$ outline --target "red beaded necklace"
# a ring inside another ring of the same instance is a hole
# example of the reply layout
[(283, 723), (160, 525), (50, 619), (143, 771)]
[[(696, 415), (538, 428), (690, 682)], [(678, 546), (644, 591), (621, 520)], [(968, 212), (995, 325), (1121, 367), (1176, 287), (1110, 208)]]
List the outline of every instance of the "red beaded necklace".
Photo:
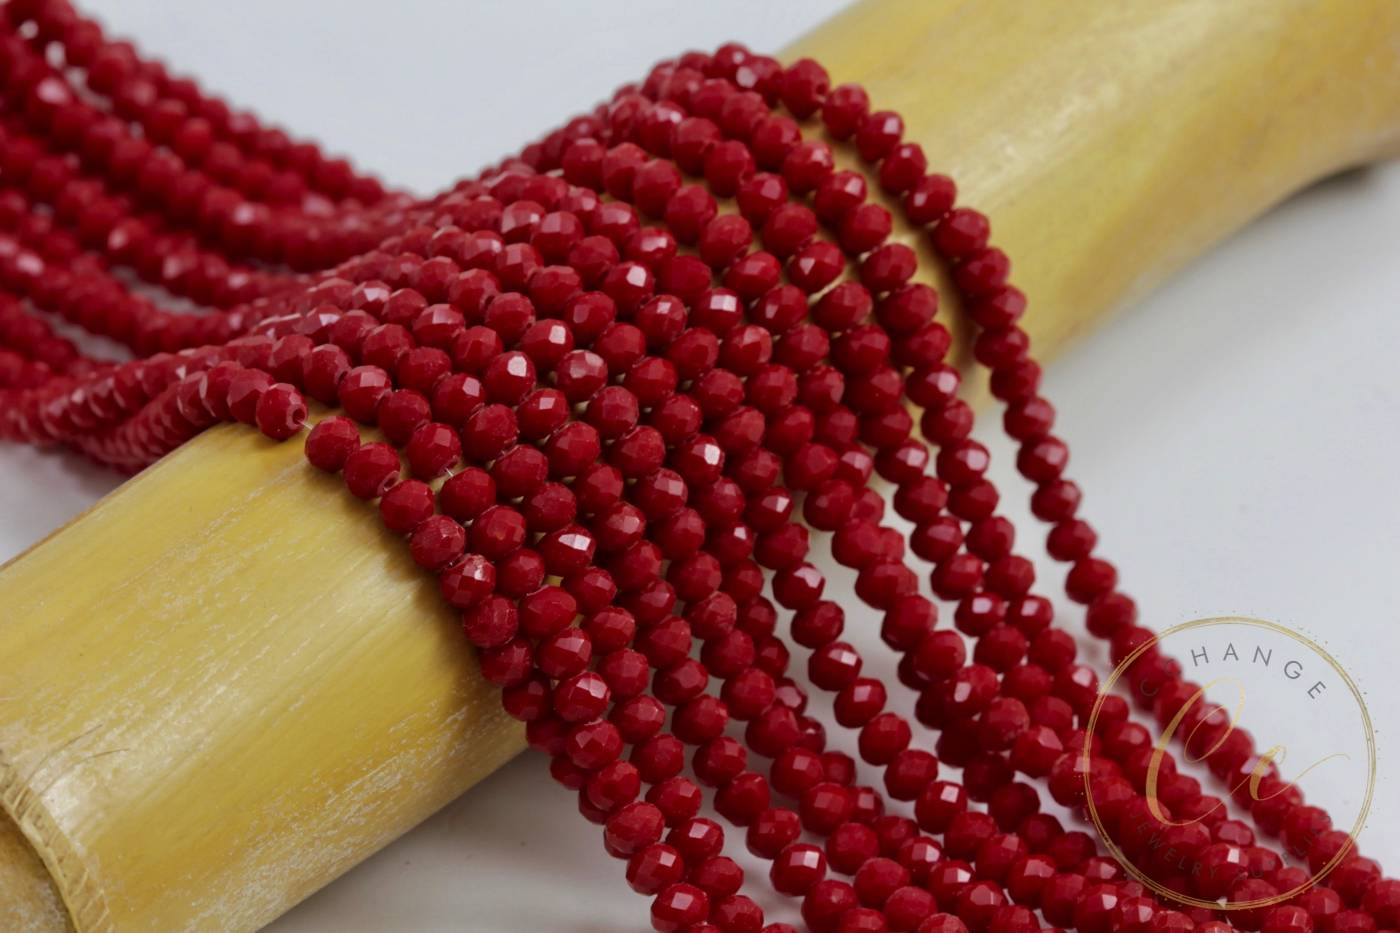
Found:
[[(304, 430), (308, 396), (346, 413), (322, 419), (305, 435), (306, 457), (377, 508), (455, 609), (503, 703), (620, 859), (659, 931), (772, 931), (724, 842), (727, 821), (814, 931), (1023, 931), (1048, 923), (1084, 931), (1249, 929), (1359, 933), (1400, 925), (1400, 887), (1273, 770), (1260, 796), (1215, 797), (1165, 759), (1160, 800), (1180, 819), (1168, 842), (1210, 870), (1156, 880), (1200, 899), (1267, 900), (1307, 881), (1229, 808), (1313, 870), (1346, 853), (1323, 882), (1281, 903), (1230, 912), (1183, 909), (1127, 877), (1090, 836), (1041, 811), (1041, 791), (1069, 808), (1082, 805), (1087, 781), (1117, 845), (1136, 858), (1154, 842), (1137, 837), (1152, 738), (1135, 714), (1168, 721), (1197, 691), (1170, 657), (1148, 651), (1126, 676), (1150, 710), (1107, 697), (1094, 737), (1082, 731), (1099, 689), (1016, 545), (952, 366), (935, 290), (915, 281), (915, 252), (890, 238), (892, 216), (868, 197), (871, 182), (901, 201), (907, 222), (927, 231), (977, 329), (973, 356), (987, 368), (1052, 558), (1071, 564), (1064, 591), (1118, 663), (1150, 638), (1085, 520), (1020, 318), (1026, 306), (982, 214), (962, 207), (892, 112), (873, 112), (861, 87), (835, 87), (811, 60), (784, 67), (736, 46), (682, 56), (488, 172), (426, 201), (401, 196), (168, 74), (59, 0), (10, 0), (0, 41), (0, 437), (25, 443), (66, 444), (115, 469), (138, 470), (213, 424), (236, 419), (280, 441)], [(913, 716), (939, 738), (928, 750), (843, 634), (844, 616), (809, 557), (812, 529), (823, 534), (899, 658), (899, 680), (920, 695)], [(138, 358), (125, 364), (84, 357), (36, 311), (126, 344)], [(1207, 762), (1231, 788), (1258, 763), (1249, 735), (1235, 729)], [(806, 651), (808, 682), (833, 694), (834, 724), (808, 716), (806, 692), (788, 673), (793, 645)], [(127, 289), (114, 267), (216, 311), (172, 312)], [(832, 145), (802, 133), (815, 117), (869, 172), (837, 170)], [(855, 730), (861, 763), (826, 746), (828, 724)], [(895, 487), (889, 502), (911, 534), (892, 528), (874, 476)], [(1225, 721), (1208, 706), (1188, 724), (1221, 735)], [(953, 605), (953, 626), (938, 628), (939, 602)], [(884, 787), (856, 783), (872, 767)]]

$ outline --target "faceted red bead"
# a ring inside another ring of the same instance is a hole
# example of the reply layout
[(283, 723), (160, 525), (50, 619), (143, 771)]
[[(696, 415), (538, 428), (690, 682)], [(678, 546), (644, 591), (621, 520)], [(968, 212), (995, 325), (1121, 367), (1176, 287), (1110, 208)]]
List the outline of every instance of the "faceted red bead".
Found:
[(432, 347), (417, 347), (404, 354), (398, 363), (396, 374), (400, 385), (429, 396), (439, 381), (445, 377), (452, 369), (452, 360), (446, 352)]
[(507, 499), (516, 499), (541, 488), (547, 479), (549, 466), (547, 457), (535, 447), (518, 445), (502, 453), (492, 465), (491, 474), (498, 494)]
[(660, 810), (653, 804), (639, 801), (626, 805), (609, 819), (604, 828), (604, 844), (609, 853), (620, 858), (628, 858), (659, 841), (664, 827), (664, 821)]
[(574, 764), (586, 770), (596, 770), (617, 759), (622, 750), (622, 740), (615, 725), (603, 721), (594, 721), (575, 726), (569, 733), (566, 741), (565, 752)]
[(770, 876), (776, 889), (785, 894), (796, 895), (804, 894), (825, 876), (826, 868), (825, 854), (817, 847), (806, 844), (794, 844), (788, 846), (778, 853), (770, 870)]
[(491, 594), (494, 589), (496, 577), (496, 567), (481, 554), (468, 554), (463, 558), (444, 569), (439, 576), (440, 591), (447, 602), (458, 609), (467, 609), (477, 604)]
[(515, 443), (519, 435), (519, 426), (514, 413), (509, 407), (499, 404), (489, 404), (480, 408), (468, 418), (461, 431), (461, 441), (462, 451), (468, 459), (480, 462), (493, 460)]
[(672, 933), (693, 928), (704, 921), (710, 910), (709, 897), (702, 889), (688, 883), (677, 883), (669, 886), (657, 896), (652, 905), (651, 914), (653, 928), (664, 933)]
[(410, 539), (410, 549), (415, 562), (426, 569), (435, 571), (447, 566), (462, 556), (466, 542), (466, 532), (458, 522), (446, 516), (434, 515), (418, 524)]
[(610, 697), (610, 691), (604, 679), (592, 672), (582, 672), (562, 681), (554, 690), (553, 705), (557, 714), (567, 722), (589, 722), (606, 710)]
[(526, 492), (521, 504), (521, 509), (531, 531), (554, 531), (572, 522), (577, 514), (577, 500), (568, 487), (558, 483), (538, 483)]
[(663, 844), (653, 844), (645, 847), (629, 859), (626, 875), (629, 886), (640, 894), (651, 895), (661, 892), (684, 877), (684, 862), (680, 854), (674, 847)]
[(272, 377), (261, 371), (244, 369), (233, 376), (229, 384), (227, 406), (229, 412), (237, 421), (251, 425), (255, 424), (257, 408), (262, 396), (274, 383)]
[(846, 139), (858, 128), (869, 110), (869, 99), (867, 93), (859, 85), (847, 84), (832, 89), (827, 95), (822, 107), (822, 120), (828, 131), (837, 139)]
[(284, 440), (299, 432), (305, 421), (307, 409), (304, 399), (296, 389), (285, 383), (277, 383), (267, 388), (257, 402), (256, 419), (259, 430), (273, 440)]
[(883, 907), (890, 929), (894, 931), (913, 931), (936, 911), (937, 905), (933, 894), (921, 888), (909, 885), (894, 890), (885, 901)]
[(565, 667), (580, 666), (576, 658), (566, 663), (562, 654), (566, 652), (585, 657), (591, 655), (591, 643), (585, 633), (565, 631), (577, 615), (577, 605), (572, 595), (559, 586), (547, 585), (531, 591), (519, 600), (520, 626), (527, 634), (536, 639), (550, 640), (541, 644), (541, 653), (550, 646), (550, 658), (560, 663), (551, 676), (563, 676)]
[(459, 332), (453, 339), (449, 351), (454, 365), (458, 370), (477, 375), (489, 361), (503, 352), (502, 338), (493, 329), (483, 326), (473, 326)]
[(305, 447), (306, 458), (317, 468), (330, 472), (336, 472), (343, 468), (347, 459), (360, 445), (359, 431), (350, 420), (343, 417), (335, 416), (324, 419), (316, 424), (308, 434)]
[(369, 331), (361, 343), (360, 357), (366, 364), (376, 366), (388, 371), (395, 371), (401, 359), (412, 347), (413, 341), (406, 329), (396, 324), (384, 324)]
[(418, 480), (409, 480), (399, 483), (385, 493), (379, 503), (380, 514), (387, 528), (400, 534), (407, 534), (434, 513), (434, 495), (432, 489)]
[(470, 534), (472, 549), (490, 559), (502, 558), (518, 548), (524, 543), (527, 528), (524, 518), (516, 510), (503, 506), (491, 506), (479, 515), (471, 525)]
[(391, 443), (398, 445), (405, 445), (419, 426), (429, 421), (431, 417), (431, 407), (425, 396), (418, 391), (407, 389), (399, 389), (388, 394), (379, 405), (376, 415), (379, 426)]
[(536, 374), (531, 358), (523, 353), (513, 351), (500, 355), (487, 364), (481, 375), (482, 384), (490, 401), (511, 404), (518, 402), (535, 386)]
[(966, 208), (953, 210), (944, 216), (933, 231), (933, 240), (935, 247), (946, 257), (953, 259), (961, 258), (985, 247), (989, 232), (989, 224), (985, 216), (975, 211)]
[(516, 406), (515, 413), (520, 436), (528, 440), (536, 441), (547, 437), (562, 426), (569, 418), (569, 408), (567, 400), (562, 393), (555, 389), (541, 388), (532, 392)]
[(349, 356), (341, 348), (332, 344), (323, 344), (310, 351), (303, 359), (301, 382), (308, 394), (325, 404), (334, 404), (338, 398), (338, 390), (340, 382), (349, 371), (351, 367)]
[(372, 443), (358, 447), (346, 457), (343, 470), (346, 484), (351, 493), (362, 499), (377, 498), (396, 482), (400, 472), (401, 464), (397, 452), (386, 443)]
[(411, 472), (421, 479), (432, 479), (442, 474), (460, 458), (461, 446), (457, 433), (450, 427), (444, 424), (430, 422), (419, 426), (410, 437), (405, 452)]

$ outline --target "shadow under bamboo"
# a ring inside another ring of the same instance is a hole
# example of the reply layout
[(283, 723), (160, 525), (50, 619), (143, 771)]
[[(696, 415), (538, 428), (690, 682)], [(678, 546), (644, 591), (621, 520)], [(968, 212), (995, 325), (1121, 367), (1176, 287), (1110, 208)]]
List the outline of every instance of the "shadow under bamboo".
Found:
[[(303, 462), (299, 443), (271, 444), (238, 426), (196, 439), (0, 570), (0, 927), (19, 930), (253, 929), (267, 922), (426, 817), (517, 752), (523, 741), (462, 647), (455, 619), (374, 513)], [(1390, 154), (1400, 137), (1400, 7), (1389, 0), (1293, 0), (1070, 2), (865, 0), (798, 42), (784, 57), (813, 56), (827, 66), (836, 82), (861, 81), (878, 106), (899, 110), (935, 168), (957, 178), (964, 202), (986, 210), (1033, 308), (1023, 322), (1042, 355), (1057, 349), (1276, 202), (1319, 177)]]

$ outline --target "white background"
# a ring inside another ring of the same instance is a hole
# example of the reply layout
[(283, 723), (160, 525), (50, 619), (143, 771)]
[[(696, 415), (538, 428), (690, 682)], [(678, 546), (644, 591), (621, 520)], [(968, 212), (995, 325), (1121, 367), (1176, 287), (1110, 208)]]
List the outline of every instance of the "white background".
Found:
[[(1297, 197), (1214, 251), (1149, 300), (1123, 313), (1053, 365), (1046, 383), (1075, 456), (1072, 473), (1088, 492), (1086, 509), (1153, 628), (1202, 616), (1238, 612), (1278, 620), (1321, 639), (1366, 691), (1379, 732), (1381, 785), (1362, 848), (1392, 868), (1400, 864), (1400, 843), (1377, 830), (1400, 826), (1390, 726), (1395, 716), (1396, 562), (1400, 554), (1400, 499), (1393, 486), (1400, 449), (1400, 166), (1336, 178)], [(398, 185), (425, 192), (444, 186), (640, 75), (658, 57), (737, 38), (759, 49), (776, 49), (842, 5), (838, 2), (584, 3), (354, 3), (93, 0), (86, 5), (109, 25), (263, 116), (317, 139)], [(597, 829), (577, 816), (572, 798), (549, 782), (541, 759), (528, 755), (276, 923), (278, 931), (443, 930), (604, 930), (644, 928), (646, 902), (625, 889), (620, 865), (602, 854)], [(0, 559), (19, 552), (113, 488), (115, 479), (63, 454), (1, 447)]]

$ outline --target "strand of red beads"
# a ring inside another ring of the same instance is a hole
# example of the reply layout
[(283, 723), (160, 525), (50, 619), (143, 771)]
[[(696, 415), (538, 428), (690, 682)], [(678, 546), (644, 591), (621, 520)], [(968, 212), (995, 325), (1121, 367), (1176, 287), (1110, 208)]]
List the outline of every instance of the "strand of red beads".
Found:
[[(917, 266), (860, 172), (838, 171), (830, 145), (804, 138), (798, 121), (818, 116), (833, 139), (847, 140), (951, 268), (1012, 437), (1053, 557), (1071, 564), (1065, 589), (1118, 661), (1149, 637), (1085, 521), (1019, 317), (1026, 306), (981, 214), (955, 206), (955, 189), (858, 86), (834, 88), (815, 62), (784, 67), (735, 46), (682, 56), (482, 177), (416, 203), (229, 108), (103, 32), (61, 0), (11, 0), (3, 14), (0, 241), (0, 343), (0, 436), (32, 443), (65, 443), (115, 467), (135, 471), (216, 422), (239, 420), (280, 441), (303, 429), (307, 394), (350, 415), (323, 420), (307, 437), (307, 456), (377, 507), (456, 609), (504, 703), (604, 835), (661, 930), (783, 931), (765, 920), (704, 801), (736, 829), (813, 930), (1021, 931), (1047, 921), (1086, 930), (1258, 929), (1362, 933), (1400, 924), (1400, 889), (1273, 770), (1262, 802), (1237, 791), (1257, 759), (1248, 734), (1230, 733), (1209, 764), (1259, 826), (1314, 870), (1341, 855), (1327, 882), (1275, 906), (1222, 913), (1171, 910), (1041, 807), (1037, 782), (1068, 807), (1082, 802), (1085, 772), (1118, 843), (1136, 858), (1149, 734), (1117, 697), (1105, 701), (1098, 736), (1082, 732), (1098, 686), (1015, 547), (953, 367), (933, 290), (910, 282)], [(1212, 868), (1205, 879), (1162, 874), (1169, 886), (1210, 899), (1272, 898), (1307, 881), (1168, 760), (1162, 797), (1174, 814), (1200, 818), (1170, 840)], [(914, 746), (914, 729), (842, 634), (844, 615), (811, 562), (798, 505), (874, 610), (938, 754)], [(1148, 714), (1167, 719), (1196, 692), (1173, 660), (1152, 652), (1129, 675)], [(789, 668), (779, 606), (816, 687), (833, 693), (836, 725), (853, 730), (861, 762), (833, 749)], [(88, 358), (29, 307), (123, 342), (143, 358), (127, 363)], [(115, 267), (218, 311), (201, 316), (169, 311), (123, 286)], [(945, 630), (904, 549), (932, 565), (932, 594), (957, 605)], [(895, 484), (894, 510), (915, 528), (907, 539), (887, 523), (873, 474)], [(1225, 733), (1223, 721), (1208, 709), (1193, 721), (1204, 746)], [(353, 420), (377, 427), (388, 442), (363, 443)], [(768, 777), (753, 769), (749, 752), (771, 760)], [(857, 780), (874, 766), (885, 793)], [(962, 769), (962, 783), (940, 776), (940, 763)], [(247, 258), (313, 275), (240, 265)]]
[(41, 52), (53, 47), (61, 48), (65, 67), (80, 71), (88, 91), (105, 98), (116, 113), (142, 127), (144, 133), (191, 161), (198, 160), (210, 174), (224, 176), (245, 192), (273, 203), (300, 204), (310, 189), (332, 200), (351, 199), (369, 206), (384, 197), (383, 187), (372, 177), (357, 174), (344, 159), (326, 157), (313, 143), (292, 141), (280, 129), (263, 127), (253, 114), (233, 111), (227, 103), (202, 91), (191, 78), (172, 76), (160, 62), (142, 58), (129, 42), (108, 40), (98, 22), (82, 16), (69, 3), (19, 1), (7, 3), (2, 12), (11, 30), (33, 25), (32, 45)]
[[(642, 308), (641, 312), (661, 313), (660, 309), (677, 306), (674, 298), (665, 297), (660, 299), (654, 299)], [(787, 507), (790, 508), (791, 500), (781, 489), (770, 490), (764, 494), (762, 505), (767, 508), (775, 499), (781, 501), (786, 497)], [(903, 765), (899, 770), (907, 773), (910, 767), (918, 767), (912, 763), (921, 760), (913, 753), (906, 754), (900, 751), (896, 756)], [(765, 479), (759, 485), (759, 489), (767, 489), (771, 480)], [(781, 580), (776, 582), (781, 590), (790, 590), (791, 583), (783, 587)], [(656, 319), (652, 318), (651, 330), (660, 330)], [(835, 610), (834, 606), (828, 604), (822, 607), (823, 610)], [(871, 730), (868, 735), (880, 735), (876, 730)], [(931, 761), (931, 756), (924, 755), (923, 761)], [(672, 345), (685, 345), (683, 339)], [(888, 719), (881, 722), (897, 722), (897, 719)], [(635, 366), (632, 370), (632, 376), (638, 372)], [(806, 568), (805, 573), (814, 573), (810, 568)], [(829, 792), (828, 788), (822, 788), (819, 792)], [(904, 777), (904, 782), (908, 783), (908, 777)], [(796, 579), (789, 577), (789, 581)], [(682, 339), (687, 335), (682, 334)], [(679, 316), (675, 320), (680, 321)]]
[[(385, 402), (381, 402), (380, 409), (382, 410), (383, 406), (389, 403)], [(616, 334), (621, 331), (613, 330), (608, 333)], [(632, 372), (636, 372), (636, 368), (632, 368)], [(646, 577), (644, 576), (641, 578), (646, 579)], [(606, 338), (607, 334), (604, 335)], [(590, 454), (592, 453), (590, 450)]]
[[(112, 194), (104, 179), (84, 171), (61, 152), (55, 152), (14, 120), (0, 119), (5, 157), (3, 167), (11, 198), (24, 198), (30, 219), (28, 226), (47, 222), (46, 232), (62, 230), (88, 250), (132, 268), (144, 281), (199, 304), (226, 308), (293, 283), (288, 276), (230, 263), (220, 253), (203, 249), (190, 234), (172, 231), (158, 215), (138, 215), (129, 198)], [(52, 213), (38, 214), (32, 208), (35, 202), (47, 205)]]
[[(896, 751), (895, 758), (898, 761), (880, 762), (895, 765), (892, 776), (887, 779), (887, 783), (896, 783), (906, 786), (917, 786), (917, 776), (921, 769), (926, 769), (934, 766), (932, 756), (910, 750)], [(784, 502), (783, 508), (791, 509), (791, 499), (782, 489), (778, 489), (765, 498), (770, 501)], [(895, 730), (895, 734), (899, 734), (906, 730), (907, 726), (899, 724), (900, 720), (891, 713), (890, 718), (882, 719), (879, 725), (889, 724), (886, 728), (891, 728)], [(657, 232), (645, 230), (633, 235), (632, 240), (635, 242), (639, 236), (644, 237), (649, 237), (655, 240), (658, 236)], [(850, 647), (841, 645), (843, 646), (836, 646), (835, 650), (842, 652), (844, 656), (848, 659), (852, 657)], [(798, 407), (790, 411), (789, 418), (805, 412), (805, 409)], [(760, 333), (764, 333), (761, 328), (754, 327), (747, 331), (751, 334), (755, 332)], [(828, 604), (822, 608), (829, 611), (837, 611), (833, 605)], [(813, 574), (816, 572), (811, 568), (805, 568), (805, 572), (809, 574)], [(875, 730), (871, 730), (867, 735), (877, 735), (882, 734)], [(871, 711), (869, 715), (873, 716), (874, 713), (878, 712), (878, 707), (874, 707)], [(789, 332), (789, 337), (784, 339), (792, 339), (795, 344), (797, 340), (792, 336), (792, 332)], [(854, 656), (857, 671), (859, 662), (858, 656)], [(614, 188), (613, 193), (622, 195), (621, 191)], [(726, 349), (736, 345), (737, 344), (726, 343)], [(641, 166), (638, 171), (645, 171), (645, 166)], [(814, 450), (810, 447), (805, 449), (810, 453)], [(824, 351), (817, 354), (819, 356), (825, 356)], [(819, 286), (829, 283), (818, 283), (818, 288)], [(916, 792), (909, 796), (918, 796)], [(672, 244), (671, 251), (674, 251), (674, 244)], [(770, 369), (770, 375), (775, 371)], [(975, 843), (971, 848), (976, 849)], [(849, 496), (849, 489), (845, 495)], [(844, 412), (849, 415), (849, 411)], [(810, 362), (816, 362), (815, 359)], [(893, 775), (899, 775), (897, 778)], [(1022, 788), (1027, 790), (1030, 788)]]
[[(631, 390), (620, 387), (612, 387), (615, 391), (606, 392), (601, 396), (595, 396), (595, 401), (589, 404), (589, 412), (594, 412), (597, 405), (598, 415), (591, 416), (602, 424), (610, 424), (609, 434), (615, 434), (625, 430), (630, 430), (626, 423), (617, 423), (604, 414), (610, 410), (615, 413), (618, 405), (622, 406), (623, 411), (631, 410), (631, 417), (636, 417), (636, 398), (630, 399)], [(637, 331), (633, 328), (624, 329), (613, 326), (599, 338), (598, 347), (609, 353), (609, 363), (616, 367), (617, 361), (617, 353), (622, 352), (627, 333)], [(686, 409), (684, 396), (668, 396), (666, 400), (664, 422), (677, 424), (688, 423), (693, 423), (693, 417), (680, 417)], [(686, 569), (692, 570), (691, 574), (676, 574), (676, 579), (687, 581), (680, 588), (687, 598), (694, 598), (702, 592), (696, 588), (700, 584), (701, 578), (693, 575), (699, 565), (694, 559), (685, 565)], [(708, 476), (697, 476), (694, 472), (694, 468), (703, 465), (708, 461), (713, 461), (713, 458), (701, 457), (700, 451), (693, 447), (682, 452), (682, 461), (693, 466), (687, 472), (693, 482)], [(689, 678), (693, 685), (697, 675), (704, 676), (704, 668), (689, 660), (683, 653), (678, 656), (680, 663), (680, 670), (689, 672)], [(609, 517), (609, 522), (615, 524), (621, 520), (631, 524), (638, 520), (636, 516), (629, 516), (625, 513), (620, 517), (616, 513)], [(639, 370), (634, 363), (630, 368), (629, 379), (629, 384), (638, 387), (639, 380), (635, 377)], [(668, 485), (686, 482), (678, 475), (673, 475), (668, 477)], [(654, 310), (664, 307), (665, 303), (655, 302), (647, 305)], [(637, 574), (637, 580), (650, 580), (650, 573)], [(584, 461), (589, 463), (588, 459), (595, 451), (588, 450)], [(741, 678), (751, 671), (745, 670), (740, 670)], [(673, 672), (668, 670), (668, 675), (679, 677)], [(762, 576), (756, 581), (762, 587)], [(752, 583), (747, 583), (751, 591), (754, 587)], [(678, 699), (673, 696), (668, 696), (667, 700)], [(679, 766), (679, 759), (676, 759), (676, 766)], [(651, 495), (649, 499), (655, 499), (655, 495)], [(725, 630), (725, 635), (732, 633)], [(652, 510), (656, 504), (652, 502)], [(708, 755), (711, 749), (706, 749)], [(727, 752), (728, 757), (733, 752)], [(560, 325), (551, 325), (555, 328)], [(715, 660), (716, 655), (710, 659)], [(683, 565), (671, 565), (677, 567)]]
[[(1327, 852), (1327, 856), (1328, 855), (1336, 850), (1336, 846), (1340, 845), (1344, 845), (1344, 842), (1337, 838), (1341, 834), (1331, 834), (1331, 838), (1324, 845), (1330, 844), (1333, 848), (1331, 852)], [(882, 170), (882, 179), (885, 179), (888, 172)], [(1298, 838), (1299, 834), (1296, 833), (1291, 835), (1294, 836), (1294, 839)], [(1025, 466), (1023, 466), (1023, 472), (1027, 472)], [(1284, 890), (1287, 890), (1288, 885), (1284, 885)], [(981, 350), (981, 345), (979, 345), (979, 350)], [(963, 280), (961, 276), (959, 280)], [(1295, 847), (1296, 849), (1296, 843), (1294, 843)], [(1004, 263), (1001, 264), (1004, 265)], [(1316, 868), (1316, 862), (1315, 865)]]

